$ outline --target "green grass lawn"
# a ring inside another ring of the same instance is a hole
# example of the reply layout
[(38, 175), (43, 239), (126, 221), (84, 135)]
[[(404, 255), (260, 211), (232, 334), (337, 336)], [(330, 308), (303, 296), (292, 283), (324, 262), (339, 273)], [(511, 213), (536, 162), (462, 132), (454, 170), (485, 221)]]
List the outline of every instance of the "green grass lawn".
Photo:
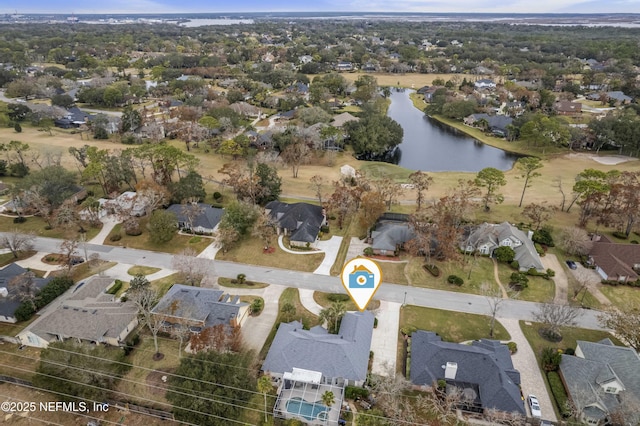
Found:
[[(466, 259), (462, 261), (449, 261), (445, 262), (431, 261), (439, 267), (441, 273), (439, 277), (435, 277), (422, 267), (425, 263), (423, 258), (413, 257), (409, 257), (409, 263), (406, 267), (406, 271), (410, 286), (438, 289), (440, 290), (478, 294), (482, 294), (482, 285), (487, 282), (492, 289), (497, 289), (497, 285), (494, 278), (493, 265), (492, 260), (484, 257), (478, 257), (474, 266), (472, 268), (473, 258), (467, 263)], [(464, 284), (460, 286), (449, 284), (447, 281), (447, 276), (454, 274), (464, 279)], [(468, 278), (470, 268), (471, 270), (471, 279)]]
[[(23, 233), (33, 232), (37, 236), (62, 239), (72, 236), (77, 236), (77, 230), (70, 230), (62, 227), (58, 227), (50, 229), (44, 229), (48, 225), (42, 218), (34, 216), (27, 217), (25, 223), (13, 223), (13, 217), (0, 216), (0, 231), (9, 232), (16, 230)], [(99, 234), (100, 228), (91, 227), (87, 224), (83, 224), (83, 226), (86, 231), (86, 240), (89, 240)]]
[[(181, 273), (177, 273), (155, 280), (151, 281), (151, 285), (156, 288), (160, 297), (162, 297), (169, 289), (172, 285), (176, 283), (180, 283), (181, 279)], [(126, 285), (128, 286), (128, 282)]]
[[(306, 329), (308, 329), (318, 324), (318, 317), (304, 307), (300, 302), (299, 293), (297, 288), (287, 288), (281, 295), (279, 300), (279, 313), (272, 329), (260, 353), (260, 359), (264, 359), (275, 337), (278, 327), (281, 322), (289, 322), (294, 320), (301, 321)], [(290, 317), (292, 318), (285, 318), (280, 309), (285, 303), (290, 303), (294, 305), (296, 309), (296, 313)]]
[[(533, 276), (528, 276), (529, 282), (527, 288), (519, 292), (518, 299), (521, 300), (544, 303), (553, 301), (555, 294), (555, 284), (553, 280), (547, 280), (541, 277)], [(516, 271), (508, 265), (499, 263), (499, 276), (502, 283), (507, 290), (510, 280), (510, 275)]]
[(350, 236), (344, 236), (342, 240), (337, 254), (336, 259), (330, 270), (331, 275), (336, 276), (340, 274), (345, 263), (348, 250), (350, 243)]
[(409, 175), (414, 171), (393, 164), (381, 162), (369, 162), (364, 164), (360, 167), (360, 171), (364, 172), (366, 176), (373, 179), (388, 178), (392, 179), (398, 182), (407, 182)]
[(161, 268), (149, 267), (145, 266), (133, 265), (127, 272), (128, 274), (132, 276), (139, 275), (150, 275), (161, 270)]
[(28, 258), (36, 254), (36, 251), (22, 251), (17, 253), (19, 257), (15, 258), (12, 253), (4, 253), (0, 254), (0, 267), (7, 265), (16, 261), (23, 260)]
[(22, 350), (18, 349), (19, 345), (4, 343), (0, 345), (0, 357), (2, 360), (0, 367), (0, 375), (6, 375), (15, 377), (30, 381), (32, 380), (39, 362), (40, 354), (41, 349), (26, 346)]
[(599, 285), (600, 290), (612, 303), (616, 308), (623, 309), (630, 305), (640, 307), (640, 288), (623, 285), (617, 286), (603, 285)]
[[(315, 302), (324, 307), (330, 306), (333, 302), (328, 298), (332, 293), (327, 293), (315, 291), (313, 297)], [(374, 310), (380, 308), (380, 301), (373, 299), (367, 306), (367, 310)], [(357, 311), (359, 310), (353, 301), (349, 299), (349, 301), (345, 302), (347, 311)]]
[(232, 288), (253, 289), (257, 289), (264, 288), (269, 286), (269, 284), (260, 282), (250, 281), (246, 281), (243, 283), (232, 282), (232, 279), (228, 278), (220, 277), (218, 279), (218, 283), (220, 286)]
[(382, 274), (382, 278), (384, 282), (407, 285), (408, 281), (405, 273), (405, 269), (408, 264), (404, 262), (400, 263), (382, 262), (376, 262), (380, 267)]
[[(135, 248), (136, 249), (156, 251), (176, 254), (187, 248), (193, 248), (198, 254), (213, 242), (211, 239), (205, 238), (192, 240), (193, 235), (181, 235), (176, 233), (172, 239), (165, 243), (153, 243), (149, 237), (149, 232), (145, 229), (148, 219), (144, 218), (141, 221), (140, 227), (143, 231), (141, 235), (135, 236), (126, 235), (122, 229), (122, 224), (117, 224), (113, 229), (103, 244), (115, 246)], [(111, 241), (111, 237), (116, 234), (120, 234), (121, 239), (117, 241)]]
[(274, 253), (264, 253), (263, 248), (264, 246), (262, 241), (256, 238), (245, 238), (234, 247), (225, 253), (219, 251), (216, 257), (217, 260), (222, 260), (264, 266), (277, 267), (306, 272), (312, 272), (318, 267), (324, 258), (324, 253), (310, 254), (293, 254), (285, 252), (276, 245)]

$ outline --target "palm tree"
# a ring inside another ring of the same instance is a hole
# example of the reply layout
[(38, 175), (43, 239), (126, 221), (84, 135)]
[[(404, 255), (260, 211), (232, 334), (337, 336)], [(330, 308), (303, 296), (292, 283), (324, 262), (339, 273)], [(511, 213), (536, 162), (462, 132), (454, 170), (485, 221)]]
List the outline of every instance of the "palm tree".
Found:
[(286, 322), (290, 322), (292, 319), (293, 315), (295, 315), (296, 311), (296, 307), (291, 303), (288, 302), (283, 304), (280, 310), (284, 317), (285, 321)]
[(267, 423), (267, 394), (271, 391), (273, 386), (270, 376), (265, 374), (258, 379), (257, 386), (257, 390), (263, 394), (264, 398), (264, 407), (265, 423)]
[(333, 405), (335, 401), (335, 397), (333, 392), (331, 391), (328, 391), (324, 392), (321, 398), (323, 403), (329, 408)]
[(328, 331), (333, 334), (337, 334), (340, 321), (346, 312), (346, 307), (344, 302), (333, 302), (330, 306), (326, 308), (321, 311), (319, 317), (322, 322), (326, 322)]

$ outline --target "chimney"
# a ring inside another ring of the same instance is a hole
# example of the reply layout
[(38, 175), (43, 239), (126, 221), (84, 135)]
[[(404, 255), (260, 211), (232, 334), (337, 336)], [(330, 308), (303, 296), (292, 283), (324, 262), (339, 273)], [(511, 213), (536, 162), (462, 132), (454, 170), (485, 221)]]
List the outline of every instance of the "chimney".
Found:
[(445, 372), (445, 379), (448, 379), (455, 380), (457, 372), (458, 367), (456, 362), (448, 362), (446, 363)]
[(531, 241), (534, 233), (532, 230), (529, 230), (527, 234), (527, 236)]

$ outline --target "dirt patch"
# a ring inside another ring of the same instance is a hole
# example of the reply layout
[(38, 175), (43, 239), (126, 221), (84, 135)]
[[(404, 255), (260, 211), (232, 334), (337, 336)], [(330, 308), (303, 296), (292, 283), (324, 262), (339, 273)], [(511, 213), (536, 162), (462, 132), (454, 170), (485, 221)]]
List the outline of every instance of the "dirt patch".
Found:
[(168, 388), (168, 379), (169, 375), (175, 371), (174, 369), (165, 370), (155, 370), (149, 373), (146, 378), (146, 383), (148, 390), (151, 394), (156, 395), (163, 396), (166, 392)]

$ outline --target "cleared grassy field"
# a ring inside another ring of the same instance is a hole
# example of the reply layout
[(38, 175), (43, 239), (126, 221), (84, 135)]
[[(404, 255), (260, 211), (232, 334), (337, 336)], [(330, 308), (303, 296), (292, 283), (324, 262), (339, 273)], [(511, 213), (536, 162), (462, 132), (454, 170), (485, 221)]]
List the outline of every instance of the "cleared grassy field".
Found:
[[(439, 277), (435, 277), (421, 266), (426, 262), (421, 258), (411, 257), (407, 266), (406, 271), (411, 286), (437, 289), (441, 290), (477, 294), (482, 294), (482, 284), (487, 283), (493, 290), (498, 288), (494, 278), (493, 265), (492, 261), (487, 258), (478, 258), (476, 264), (471, 269), (471, 263), (463, 263), (456, 261), (442, 262), (434, 261), (433, 263), (439, 267), (441, 273)], [(464, 279), (464, 284), (460, 286), (447, 283), (447, 277), (450, 275), (456, 275)], [(468, 278), (470, 268), (471, 270), (471, 279)]]

